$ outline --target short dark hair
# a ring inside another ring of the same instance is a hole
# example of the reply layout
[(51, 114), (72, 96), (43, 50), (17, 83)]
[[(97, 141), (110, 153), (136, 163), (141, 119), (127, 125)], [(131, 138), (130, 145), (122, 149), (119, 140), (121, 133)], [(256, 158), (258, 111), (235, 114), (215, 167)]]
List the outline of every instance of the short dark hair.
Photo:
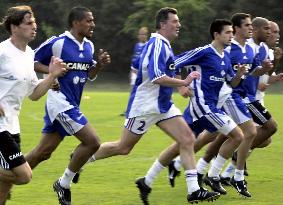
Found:
[(230, 20), (224, 19), (216, 19), (211, 23), (210, 28), (210, 34), (213, 40), (214, 40), (214, 33), (216, 32), (220, 34), (223, 30), (224, 26), (232, 26), (232, 22)]
[(85, 17), (85, 13), (87, 12), (91, 12), (88, 8), (84, 7), (73, 7), (70, 12), (68, 18), (68, 24), (69, 28), (72, 28), (72, 25), (73, 21), (80, 21), (84, 19)]
[(3, 19), (3, 20), (1, 24), (4, 25), (5, 29), (11, 34), (11, 25), (19, 26), (23, 21), (26, 14), (31, 14), (33, 17), (33, 13), (32, 10), (30, 6), (22, 5), (21, 6), (11, 7), (7, 10), (7, 14), (6, 15)]
[(157, 11), (155, 19), (156, 19), (156, 29), (160, 29), (161, 27), (160, 23), (162, 22), (166, 22), (164, 21), (168, 20), (168, 14), (170, 13), (175, 14), (179, 13), (177, 11), (177, 9), (168, 7), (164, 7)]
[(241, 27), (242, 21), (246, 19), (246, 18), (250, 18), (251, 20), (251, 15), (246, 13), (236, 13), (232, 15), (231, 20), (231, 21), (233, 25), (233, 29), (235, 33), (235, 27), (238, 26), (236, 27)]

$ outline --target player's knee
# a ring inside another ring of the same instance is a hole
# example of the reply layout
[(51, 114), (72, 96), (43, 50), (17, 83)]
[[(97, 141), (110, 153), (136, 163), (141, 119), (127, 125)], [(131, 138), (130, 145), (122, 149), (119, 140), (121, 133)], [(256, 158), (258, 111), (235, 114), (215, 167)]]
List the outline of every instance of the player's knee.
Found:
[(193, 134), (189, 134), (184, 136), (183, 136), (180, 141), (180, 143), (179, 141), (180, 146), (187, 147), (189, 150), (189, 148), (194, 146), (195, 140), (195, 138)]
[(18, 176), (17, 180), (17, 184), (20, 185), (27, 184), (31, 181), (32, 177), (32, 171), (27, 171), (23, 173), (19, 176)]
[(276, 122), (274, 121), (273, 120), (271, 124), (270, 122), (270, 126), (268, 128), (269, 132), (270, 130), (271, 135), (272, 135), (277, 132), (278, 127), (277, 129), (278, 126)]
[(250, 140), (248, 139), (252, 140), (256, 137), (257, 133), (257, 130), (255, 129), (247, 129), (249, 130), (245, 130), (244, 137), (245, 139)]

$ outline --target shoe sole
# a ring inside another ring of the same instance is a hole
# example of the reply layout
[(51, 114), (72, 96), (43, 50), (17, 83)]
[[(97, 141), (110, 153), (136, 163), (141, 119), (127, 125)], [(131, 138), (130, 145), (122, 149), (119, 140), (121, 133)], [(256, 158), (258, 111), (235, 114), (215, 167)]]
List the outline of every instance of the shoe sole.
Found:
[(194, 203), (198, 204), (200, 202), (205, 201), (210, 202), (211, 201), (212, 202), (216, 200), (220, 197), (220, 192), (219, 194), (208, 198), (203, 200), (199, 200), (187, 201), (192, 204)]

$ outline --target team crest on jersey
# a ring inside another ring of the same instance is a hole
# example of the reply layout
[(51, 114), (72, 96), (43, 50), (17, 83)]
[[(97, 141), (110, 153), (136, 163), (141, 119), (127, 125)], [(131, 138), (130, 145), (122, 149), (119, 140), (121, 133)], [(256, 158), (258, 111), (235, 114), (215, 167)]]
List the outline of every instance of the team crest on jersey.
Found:
[(73, 79), (73, 83), (76, 84), (78, 84), (80, 80), (81, 79), (77, 76), (76, 75)]
[(223, 61), (222, 60), (221, 65), (225, 65), (225, 62)]

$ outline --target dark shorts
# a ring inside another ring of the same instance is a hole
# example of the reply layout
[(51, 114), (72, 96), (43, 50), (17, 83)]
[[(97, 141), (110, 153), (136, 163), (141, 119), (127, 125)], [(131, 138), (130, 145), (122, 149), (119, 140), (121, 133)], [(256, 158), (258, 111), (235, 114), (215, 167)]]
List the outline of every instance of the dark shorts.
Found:
[(5, 132), (0, 132), (0, 167), (1, 167), (6, 170), (10, 170), (25, 163), (26, 161), (21, 151), (20, 146), (20, 135), (18, 134), (11, 134), (7, 131), (3, 131)]
[(251, 103), (246, 104), (249, 110), (252, 115), (253, 121), (260, 125), (262, 125), (266, 123), (267, 121), (271, 119), (271, 115), (263, 105), (258, 101), (255, 101)]

